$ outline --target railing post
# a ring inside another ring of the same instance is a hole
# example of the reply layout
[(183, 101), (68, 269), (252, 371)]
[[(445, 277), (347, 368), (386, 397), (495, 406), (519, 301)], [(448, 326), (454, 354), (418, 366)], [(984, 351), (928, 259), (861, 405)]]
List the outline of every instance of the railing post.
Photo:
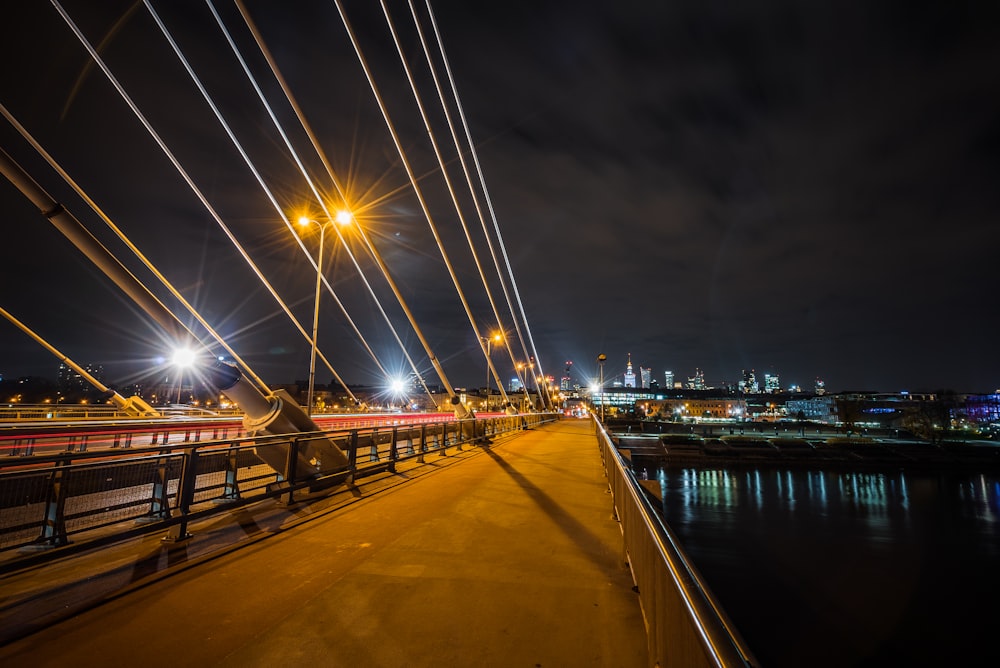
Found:
[(389, 472), (396, 473), (396, 463), (398, 459), (398, 427), (394, 426), (392, 429), (389, 453)]
[(378, 427), (373, 428), (371, 435), (371, 441), (369, 453), (369, 462), (375, 462), (379, 461), (378, 448)]
[(427, 424), (425, 423), (421, 425), (421, 430), (419, 450), (419, 454), (417, 458), (417, 463), (424, 463), (424, 455), (427, 451)]
[(283, 477), (287, 486), (286, 491), (279, 496), (278, 503), (284, 505), (289, 506), (295, 503), (293, 486), (295, 482), (299, 445), (298, 439), (292, 437), (288, 443)]
[(191, 538), (187, 530), (189, 509), (193, 502), (196, 485), (198, 452), (196, 448), (186, 448), (183, 454), (182, 469), (177, 494), (177, 514), (180, 518), (179, 522), (169, 527), (167, 533), (162, 540), (166, 542), (175, 542)]
[(355, 481), (357, 469), (358, 432), (356, 429), (351, 431), (348, 443), (348, 474), (346, 480), (347, 484), (353, 484)]
[(224, 488), (221, 496), (215, 500), (218, 503), (225, 503), (239, 500), (241, 498), (238, 481), (238, 449), (232, 446), (227, 453)]
[(407, 446), (406, 455), (414, 455), (414, 431), (411, 426), (407, 431)]
[(149, 513), (144, 517), (137, 520), (139, 522), (147, 522), (165, 519), (170, 516), (168, 487), (169, 481), (169, 464), (170, 460), (169, 451), (160, 451), (163, 456), (157, 461)]
[(67, 471), (63, 468), (69, 463), (69, 459), (61, 459), (53, 470), (49, 477), (49, 483), (46, 498), (44, 522), (41, 533), (36, 540), (36, 544), (47, 547), (54, 547), (68, 544), (64, 515), (67, 492), (67, 482), (65, 478)]

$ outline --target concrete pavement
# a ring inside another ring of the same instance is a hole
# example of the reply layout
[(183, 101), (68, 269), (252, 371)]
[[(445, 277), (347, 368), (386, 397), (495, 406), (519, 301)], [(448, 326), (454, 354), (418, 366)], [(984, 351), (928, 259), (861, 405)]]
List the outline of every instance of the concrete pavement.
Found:
[(45, 627), (0, 647), (0, 664), (7, 666), (91, 665), (194, 666), (621, 666), (648, 666), (644, 625), (628, 568), (590, 421), (566, 420), (524, 432), (494, 445), (428, 461), (426, 466), (288, 509), (269, 504), (243, 509), (209, 526), (193, 527), (195, 537), (169, 549), (155, 536), (2, 577), (1, 623), (31, 627), (26, 615), (45, 623), (45, 606), (82, 609), (76, 616), (61, 620), (57, 610)]

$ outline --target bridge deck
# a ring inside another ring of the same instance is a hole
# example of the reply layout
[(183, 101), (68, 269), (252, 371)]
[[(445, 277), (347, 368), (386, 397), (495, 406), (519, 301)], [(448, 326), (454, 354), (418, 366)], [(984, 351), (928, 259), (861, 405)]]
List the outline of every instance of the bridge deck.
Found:
[[(46, 666), (88, 656), (106, 665), (181, 666), (229, 665), (474, 666), (644, 666), (648, 663), (643, 621), (622, 552), (622, 541), (590, 422), (567, 419), (480, 448), (432, 460), (422, 467), (287, 509), (274, 505), (242, 510), (209, 527), (195, 525), (193, 538), (170, 547), (155, 536), (3, 576), (0, 628), (43, 627), (0, 648), (0, 665)], [(72, 618), (46, 620), (47, 613), (77, 607), (85, 608)]]

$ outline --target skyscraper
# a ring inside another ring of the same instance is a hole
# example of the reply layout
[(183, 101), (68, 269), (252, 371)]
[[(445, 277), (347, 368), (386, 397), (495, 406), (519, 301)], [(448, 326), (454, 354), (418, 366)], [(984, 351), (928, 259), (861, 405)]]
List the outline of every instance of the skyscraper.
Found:
[(572, 389), (571, 370), (573, 362), (571, 361), (566, 361), (564, 374), (560, 380), (560, 390), (567, 391)]
[(626, 372), (624, 376), (624, 387), (630, 387), (635, 388), (636, 386), (635, 373), (634, 375), (630, 354), (629, 352)]
[(647, 368), (640, 366), (641, 387), (646, 389), (650, 388), (651, 382), (651, 375), (652, 371), (651, 368)]
[(664, 372), (665, 376), (665, 389), (673, 389), (675, 380), (673, 371), (668, 370)]

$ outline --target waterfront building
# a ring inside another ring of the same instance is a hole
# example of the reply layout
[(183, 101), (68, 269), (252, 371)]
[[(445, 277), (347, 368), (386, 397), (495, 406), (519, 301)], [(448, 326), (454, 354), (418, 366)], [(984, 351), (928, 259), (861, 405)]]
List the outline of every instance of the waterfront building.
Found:
[(817, 396), (806, 399), (791, 399), (786, 402), (786, 414), (793, 419), (800, 419), (834, 425), (837, 421), (837, 411), (833, 396)]
[(985, 395), (970, 395), (965, 398), (965, 413), (970, 422), (980, 425), (1000, 424), (1000, 390), (997, 393)]
[(642, 409), (646, 415), (657, 417), (662, 420), (684, 421), (689, 420), (698, 421), (707, 420), (745, 420), (747, 415), (747, 404), (744, 399), (720, 397), (681, 397), (642, 401), (637, 404), (637, 410)]
[(630, 413), (636, 410), (637, 403), (665, 398), (662, 393), (655, 393), (649, 390), (639, 389), (632, 387), (623, 387), (619, 385), (608, 388), (595, 388), (591, 390), (590, 399), (596, 411), (603, 405), (606, 408), (611, 409), (611, 413)]

